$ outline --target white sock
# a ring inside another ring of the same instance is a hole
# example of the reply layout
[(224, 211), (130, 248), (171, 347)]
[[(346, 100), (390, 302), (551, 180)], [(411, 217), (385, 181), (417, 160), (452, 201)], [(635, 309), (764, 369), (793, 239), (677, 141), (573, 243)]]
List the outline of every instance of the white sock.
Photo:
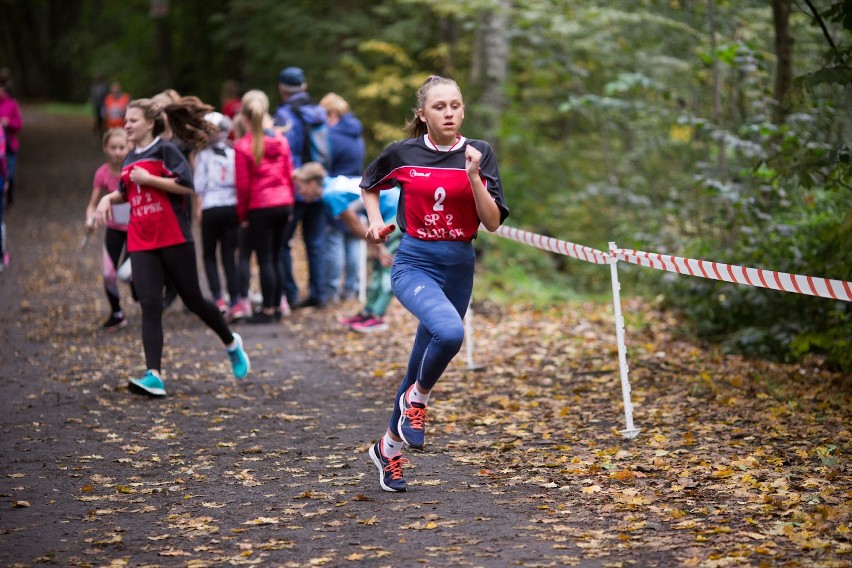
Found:
[(416, 402), (427, 406), (431, 393), (421, 393), (416, 382), (409, 391), (408, 398), (409, 403)]
[(160, 372), (154, 369), (148, 369), (148, 372), (152, 374), (158, 378), (161, 378)]
[(388, 458), (392, 458), (401, 454), (403, 448), (404, 442), (394, 440), (386, 433), (382, 440), (382, 447), (381, 445), (382, 453)]
[(235, 350), (238, 346), (238, 342), (236, 334), (233, 334), (234, 338), (232, 342), (228, 345), (226, 345), (226, 350), (230, 352)]

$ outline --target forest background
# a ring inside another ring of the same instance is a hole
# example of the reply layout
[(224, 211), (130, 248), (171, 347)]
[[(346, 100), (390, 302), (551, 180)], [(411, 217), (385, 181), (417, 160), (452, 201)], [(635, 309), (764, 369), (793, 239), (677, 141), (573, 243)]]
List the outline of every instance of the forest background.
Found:
[[(850, 172), (852, 0), (614, 0), (604, 1), (415, 0), (371, 1), (261, 0), (1, 0), (0, 5), (0, 65), (11, 70), (15, 95), (24, 102), (47, 101), (85, 105), (95, 76), (118, 81), (136, 98), (170, 87), (218, 106), (223, 82), (234, 78), (246, 89), (259, 87), (277, 102), (276, 76), (282, 66), (304, 67), (314, 99), (332, 90), (347, 99), (365, 126), (369, 159), (388, 143), (404, 136), (401, 126), (413, 107), (415, 90), (428, 74), (450, 75), (461, 84), (467, 108), (464, 135), (489, 140), (497, 150), (513, 226), (605, 250), (609, 241), (630, 248), (814, 276), (852, 281), (852, 176)], [(816, 352), (831, 366), (852, 371), (852, 304), (675, 275), (621, 265), (623, 289), (684, 314), (684, 331), (752, 355), (791, 360)], [(509, 302), (539, 305), (608, 293), (608, 271), (493, 237), (482, 237), (479, 244), (484, 268), (476, 294)]]

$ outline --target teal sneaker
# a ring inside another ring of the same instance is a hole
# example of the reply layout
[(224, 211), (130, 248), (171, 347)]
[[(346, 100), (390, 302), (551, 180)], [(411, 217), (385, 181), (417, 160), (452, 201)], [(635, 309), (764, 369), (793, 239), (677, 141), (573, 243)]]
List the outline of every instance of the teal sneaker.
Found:
[(240, 335), (236, 333), (232, 333), (237, 344), (231, 349), (227, 349), (227, 353), (231, 363), (234, 375), (238, 379), (242, 379), (250, 372), (250, 360), (243, 347), (243, 341)]
[(146, 394), (151, 396), (160, 397), (166, 396), (166, 392), (164, 386), (164, 382), (158, 377), (150, 371), (147, 371), (145, 375), (140, 379), (129, 379), (129, 391), (141, 394)]

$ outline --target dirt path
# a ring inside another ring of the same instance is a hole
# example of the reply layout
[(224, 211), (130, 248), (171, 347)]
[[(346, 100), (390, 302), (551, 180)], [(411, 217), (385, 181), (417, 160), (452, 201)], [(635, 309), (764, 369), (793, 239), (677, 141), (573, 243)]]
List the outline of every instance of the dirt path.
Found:
[(155, 401), (128, 393), (125, 381), (143, 371), (138, 306), (128, 303), (130, 326), (114, 336), (97, 332), (107, 308), (100, 285), (98, 238), (80, 250), (81, 223), (92, 174), (103, 158), (86, 120), (49, 116), (27, 108), (16, 205), (7, 217), (13, 265), (0, 276), (0, 377), (4, 394), (0, 410), (0, 565), (106, 565), (437, 566), (849, 566), (852, 480), (850, 461), (850, 379), (810, 365), (780, 366), (729, 357), (673, 338), (667, 316), (629, 304), (642, 323), (630, 329), (635, 418), (643, 433), (631, 443), (617, 435), (622, 411), (607, 308), (583, 304), (549, 312), (479, 305), (477, 358), (489, 364), (486, 373), (467, 371), (460, 356), (436, 391), (427, 451), (411, 453), (410, 492), (395, 495), (381, 491), (365, 450), (383, 432), (414, 325), (397, 305), (389, 314), (395, 333), (366, 337), (341, 331), (334, 318), (357, 305), (301, 312), (277, 326), (240, 326), (254, 365), (250, 378), (234, 383), (217, 339), (192, 316), (173, 306), (165, 315), (167, 345), (163, 360), (170, 397)]

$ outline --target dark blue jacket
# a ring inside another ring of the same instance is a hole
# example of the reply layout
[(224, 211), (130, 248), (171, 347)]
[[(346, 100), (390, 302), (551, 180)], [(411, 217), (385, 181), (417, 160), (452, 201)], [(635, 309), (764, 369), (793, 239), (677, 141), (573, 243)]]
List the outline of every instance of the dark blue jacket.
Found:
[[(325, 110), (318, 105), (312, 104), (310, 97), (306, 92), (298, 92), (290, 97), (278, 107), (274, 116), (274, 126), (290, 126), (285, 134), (291, 149), (291, 153), (294, 167), (298, 168), (302, 165), (303, 159), (302, 153), (304, 147), (305, 125), (322, 124), (326, 118)], [(297, 111), (301, 117), (295, 116)]]
[(337, 124), (329, 128), (331, 147), (331, 166), (329, 176), (361, 176), (363, 172), (365, 153), (365, 145), (361, 121), (350, 112), (343, 116)]

